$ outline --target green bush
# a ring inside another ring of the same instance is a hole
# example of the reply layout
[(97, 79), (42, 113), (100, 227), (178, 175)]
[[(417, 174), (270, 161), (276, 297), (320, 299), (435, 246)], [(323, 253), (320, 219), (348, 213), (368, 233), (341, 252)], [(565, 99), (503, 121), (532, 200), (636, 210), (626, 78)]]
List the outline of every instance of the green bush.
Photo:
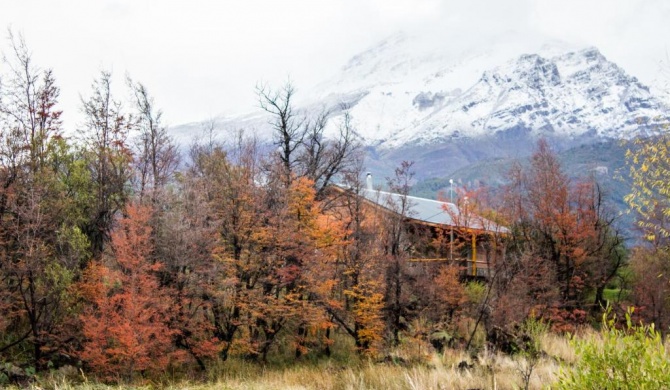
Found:
[(572, 368), (564, 368), (559, 377), (559, 382), (556, 387), (560, 389), (665, 389), (670, 388), (670, 358), (664, 346), (662, 338), (653, 325), (634, 325), (631, 320), (632, 308), (626, 314), (626, 326), (622, 329), (615, 328), (616, 316), (608, 309), (603, 316), (603, 328), (601, 332), (602, 339), (592, 338), (583, 340), (573, 339), (573, 344), (579, 359)]
[(480, 304), (484, 298), (486, 294), (486, 290), (487, 288), (485, 284), (477, 281), (473, 281), (466, 284), (465, 291), (468, 301), (474, 304)]

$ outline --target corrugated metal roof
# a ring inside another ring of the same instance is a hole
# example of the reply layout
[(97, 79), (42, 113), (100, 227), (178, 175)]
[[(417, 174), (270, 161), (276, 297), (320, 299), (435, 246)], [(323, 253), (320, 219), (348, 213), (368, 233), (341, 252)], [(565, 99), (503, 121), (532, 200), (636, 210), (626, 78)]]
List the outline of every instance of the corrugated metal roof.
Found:
[(392, 211), (399, 212), (404, 197), (407, 201), (406, 206), (408, 208), (407, 217), (416, 220), (432, 224), (460, 227), (467, 227), (475, 229), (504, 233), (510, 232), (507, 228), (500, 226), (493, 222), (480, 216), (470, 213), (467, 216), (462, 214), (458, 207), (452, 203), (411, 196), (405, 196), (400, 194), (368, 189), (362, 189), (361, 193), (366, 199)]

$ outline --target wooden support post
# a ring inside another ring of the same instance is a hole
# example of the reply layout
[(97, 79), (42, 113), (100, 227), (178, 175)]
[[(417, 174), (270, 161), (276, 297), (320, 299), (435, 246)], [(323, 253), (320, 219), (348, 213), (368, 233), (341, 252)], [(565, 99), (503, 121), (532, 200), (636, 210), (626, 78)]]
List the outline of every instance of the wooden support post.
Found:
[(497, 264), (499, 258), (498, 247), (498, 243), (497, 245), (498, 238), (492, 234), (491, 238), (493, 241), (493, 254), (492, 259), (493, 261), (488, 266), (489, 268), (488, 272), (491, 272), (491, 267), (495, 268)]
[(473, 264), (472, 268), (473, 276), (477, 276), (477, 258), (476, 241), (476, 237), (475, 233), (472, 233), (472, 264)]

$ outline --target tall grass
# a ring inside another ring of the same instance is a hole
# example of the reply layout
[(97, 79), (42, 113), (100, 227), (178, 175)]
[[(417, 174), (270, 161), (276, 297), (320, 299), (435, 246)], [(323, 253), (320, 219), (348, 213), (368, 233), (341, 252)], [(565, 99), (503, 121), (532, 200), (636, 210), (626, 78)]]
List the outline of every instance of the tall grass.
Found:
[[(283, 389), (296, 390), (300, 389), (339, 390), (370, 389), (405, 389), (409, 390), (454, 389), (518, 389), (524, 386), (519, 368), (525, 364), (523, 354), (512, 356), (496, 353), (485, 348), (473, 355), (461, 349), (447, 349), (442, 353), (431, 351), (426, 354), (426, 348), (410, 348), (406, 345), (390, 352), (391, 359), (367, 360), (354, 357), (348, 360), (345, 354), (331, 358), (314, 359), (291, 363), (280, 360), (263, 365), (239, 359), (232, 359), (217, 364), (210, 368), (205, 376), (199, 378), (169, 375), (157, 381), (128, 385), (107, 386), (88, 378), (80, 371), (73, 369), (57, 371), (39, 378), (30, 385), (12, 387), (16, 389), (21, 388), (64, 390), (171, 389), (207, 390), (222, 389), (248, 390)], [(544, 389), (557, 383), (562, 373), (581, 362), (572, 343), (567, 337), (550, 333), (540, 335), (541, 355), (528, 384), (530, 389)], [(583, 330), (574, 336), (579, 340), (600, 343), (603, 339), (601, 333), (591, 330)]]
[[(264, 366), (236, 359), (230, 360), (213, 369), (208, 379), (165, 381), (142, 384), (109, 386), (92, 381), (79, 374), (79, 378), (51, 375), (40, 379), (31, 385), (32, 389), (72, 390), (125, 389), (129, 388), (144, 389), (156, 388), (201, 390), (230, 389), (250, 390), (255, 389), (317, 389), (322, 390), (387, 389), (427, 390), (434, 389), (515, 389), (520, 385), (520, 378), (517, 372), (515, 358), (483, 351), (474, 357), (462, 351), (448, 349), (442, 354), (433, 352), (422, 362), (396, 364), (392, 362), (358, 361), (346, 364), (327, 359), (316, 363), (298, 363), (288, 366)], [(547, 358), (540, 363), (531, 382), (531, 388), (539, 389), (555, 380), (559, 366), (553, 359)]]

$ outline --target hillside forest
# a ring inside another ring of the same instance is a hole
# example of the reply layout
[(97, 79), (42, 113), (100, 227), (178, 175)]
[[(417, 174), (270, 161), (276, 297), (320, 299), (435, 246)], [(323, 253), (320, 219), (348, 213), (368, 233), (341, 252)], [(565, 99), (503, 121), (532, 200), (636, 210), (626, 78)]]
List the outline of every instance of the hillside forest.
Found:
[[(150, 381), (168, 371), (204, 377), (210, 368), (237, 359), (261, 365), (279, 361), (298, 364), (340, 353), (374, 361), (391, 359), (394, 348), (412, 346), (418, 360), (425, 351), (495, 349), (511, 355), (527, 349), (521, 341), (530, 324), (539, 323), (561, 335), (599, 324), (605, 310), (630, 315), (633, 323), (653, 324), (664, 338), (670, 325), (669, 139), (661, 128), (657, 137), (631, 141), (627, 158), (634, 186), (626, 201), (638, 220), (639, 244), (627, 248), (617, 229), (617, 214), (608, 207), (607, 196), (592, 176), (573, 181), (562, 169), (549, 144), (540, 140), (529, 162), (519, 163), (509, 172), (506, 185), (499, 188), (459, 188), (455, 202), (507, 229), (488, 233), (487, 245), (493, 246), (488, 278), (469, 278), (454, 262), (412, 262), (417, 236), (411, 221), (411, 201), (374, 208), (359, 194), (365, 187), (364, 151), (346, 114), (335, 137), (324, 136), (329, 113), (304, 113), (293, 107), (294, 86), (258, 86), (259, 105), (269, 116), (273, 144), (262, 143), (241, 130), (220, 140), (209, 127), (190, 145), (176, 145), (162, 122), (161, 113), (144, 84), (131, 79), (117, 81), (110, 72), (101, 72), (80, 99), (85, 120), (73, 129), (64, 129), (58, 104), (59, 88), (53, 71), (36, 65), (21, 37), (13, 37), (0, 87), (0, 369), (1, 384), (71, 365), (102, 382)], [(413, 183), (411, 162), (404, 162), (385, 181), (386, 190), (407, 196)], [(462, 243), (454, 250), (459, 254), (469, 249)]]

